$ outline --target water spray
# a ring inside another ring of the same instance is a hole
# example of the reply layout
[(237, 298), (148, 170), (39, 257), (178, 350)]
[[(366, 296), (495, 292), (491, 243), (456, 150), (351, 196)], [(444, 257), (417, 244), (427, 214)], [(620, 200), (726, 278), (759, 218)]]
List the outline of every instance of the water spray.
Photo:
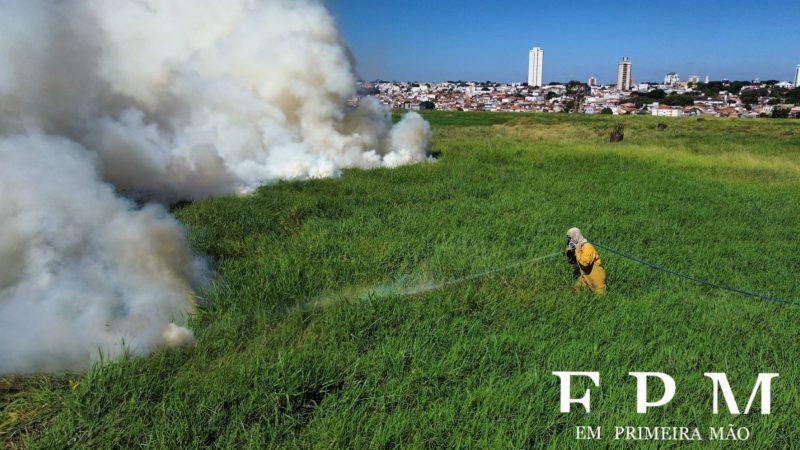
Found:
[[(375, 286), (353, 293), (357, 300), (365, 300), (371, 298), (380, 298), (396, 296), (402, 297), (421, 294), (438, 290), (446, 287), (458, 285), (470, 281), (487, 277), (498, 273), (508, 271), (523, 266), (532, 264), (560, 256), (561, 251), (536, 257), (466, 275), (458, 278), (418, 283), (409, 283), (406, 278), (400, 278), (394, 281)], [(348, 293), (339, 293), (339, 295), (326, 295), (299, 306), (303, 310), (310, 310), (335, 304), (338, 298), (349, 297)]]

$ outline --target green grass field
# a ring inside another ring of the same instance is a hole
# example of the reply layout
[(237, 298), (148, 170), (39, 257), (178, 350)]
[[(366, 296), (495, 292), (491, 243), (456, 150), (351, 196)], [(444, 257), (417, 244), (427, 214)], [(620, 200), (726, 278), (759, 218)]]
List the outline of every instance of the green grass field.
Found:
[[(579, 226), (587, 237), (681, 271), (741, 288), (800, 300), (800, 122), (784, 120), (709, 120), (567, 115), (432, 112), (425, 115), (433, 125), (436, 162), (387, 170), (348, 170), (339, 178), (270, 185), (249, 197), (202, 200), (176, 209), (196, 251), (210, 256), (218, 273), (191, 322), (199, 341), (194, 351), (115, 361), (83, 375), (0, 380), (0, 439), (9, 447), (291, 447), (322, 448), (457, 447), (480, 448), (575, 447), (575, 425), (604, 426), (604, 445), (620, 445), (607, 436), (615, 425), (684, 426), (749, 426), (749, 446), (767, 448), (800, 447), (800, 307), (771, 303), (702, 287), (653, 271), (600, 250), (609, 274), (609, 293), (603, 298), (573, 293), (570, 268), (558, 257), (431, 290), (413, 288), (465, 276), (560, 250), (567, 227)], [(726, 372), (742, 409), (758, 372), (776, 372), (772, 415), (711, 415), (711, 384), (703, 372)], [(601, 386), (592, 391), (592, 413), (559, 414), (559, 386), (551, 371), (601, 371)], [(678, 392), (671, 404), (642, 415), (635, 412), (635, 384), (628, 371), (663, 371), (675, 377)], [(608, 143), (608, 133), (619, 121), (626, 125), (624, 143)]]

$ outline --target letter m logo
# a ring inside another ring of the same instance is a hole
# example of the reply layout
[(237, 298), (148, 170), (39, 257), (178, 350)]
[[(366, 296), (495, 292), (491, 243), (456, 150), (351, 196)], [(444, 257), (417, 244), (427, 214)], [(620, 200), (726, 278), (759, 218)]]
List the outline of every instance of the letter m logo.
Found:
[[(719, 394), (721, 393), (730, 413), (734, 415), (740, 414), (739, 408), (725, 373), (705, 373), (704, 375), (712, 380), (713, 384), (713, 402), (712, 407), (714, 415), (719, 413)], [(759, 374), (747, 403), (745, 407), (744, 414), (748, 414), (759, 391), (761, 392), (760, 400), (761, 404), (760, 408), (761, 414), (766, 415), (771, 413), (771, 380), (780, 376), (776, 373), (763, 373)]]

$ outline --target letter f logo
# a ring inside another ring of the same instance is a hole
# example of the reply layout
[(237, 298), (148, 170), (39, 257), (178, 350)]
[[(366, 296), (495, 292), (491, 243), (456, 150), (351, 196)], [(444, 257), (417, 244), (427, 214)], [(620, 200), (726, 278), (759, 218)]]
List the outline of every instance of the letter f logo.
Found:
[(571, 377), (576, 376), (589, 377), (595, 386), (599, 386), (600, 380), (600, 376), (599, 372), (552, 372), (553, 375), (559, 377), (561, 386), (560, 395), (560, 413), (570, 413), (570, 404), (575, 403), (583, 405), (587, 413), (590, 412), (590, 395), (591, 389), (587, 389), (585, 393), (582, 397), (576, 399), (571, 397)]

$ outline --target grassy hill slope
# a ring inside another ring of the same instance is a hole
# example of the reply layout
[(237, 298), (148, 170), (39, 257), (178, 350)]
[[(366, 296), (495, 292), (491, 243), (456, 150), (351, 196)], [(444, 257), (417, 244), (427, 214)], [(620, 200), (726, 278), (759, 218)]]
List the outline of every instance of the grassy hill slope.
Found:
[[(193, 248), (213, 259), (218, 277), (201, 298), (202, 307), (192, 321), (199, 343), (190, 354), (160, 353), (148, 359), (131, 358), (94, 369), (88, 375), (8, 380), (0, 439), (36, 447), (93, 446), (185, 446), (416, 447), (461, 446), (481, 448), (575, 445), (574, 425), (602, 425), (608, 433), (614, 425), (750, 426), (752, 446), (799, 446), (800, 307), (774, 304), (685, 283), (601, 251), (609, 276), (609, 294), (602, 298), (572, 292), (570, 268), (556, 257), (433, 290), (415, 289), (559, 251), (567, 227), (579, 226), (587, 237), (681, 271), (746, 289), (799, 299), (800, 122), (794, 121), (661, 119), (669, 128), (657, 132), (655, 119), (560, 115), (433, 112), (426, 115), (434, 127), (437, 162), (388, 170), (347, 170), (340, 178), (268, 185), (251, 196), (198, 201), (175, 210), (188, 231)], [(740, 402), (745, 402), (758, 372), (780, 372), (774, 387), (772, 415), (712, 416), (709, 371), (726, 371)], [(556, 370), (601, 371), (601, 386), (593, 390), (592, 413), (559, 414)], [(635, 412), (635, 384), (628, 371), (665, 371), (677, 379), (677, 393), (673, 403), (642, 416)], [(608, 143), (608, 132), (619, 121), (627, 126), (623, 143)]]

